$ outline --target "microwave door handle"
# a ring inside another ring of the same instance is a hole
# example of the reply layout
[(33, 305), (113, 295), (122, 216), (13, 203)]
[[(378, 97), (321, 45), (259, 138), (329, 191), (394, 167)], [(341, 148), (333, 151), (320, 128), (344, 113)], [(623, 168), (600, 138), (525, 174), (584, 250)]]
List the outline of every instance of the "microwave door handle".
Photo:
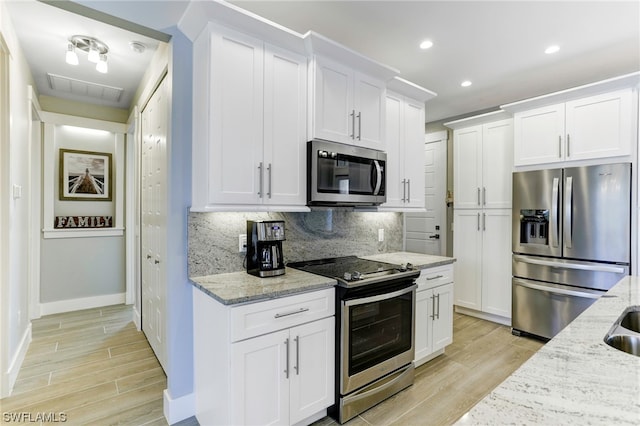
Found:
[(565, 191), (564, 234), (564, 243), (566, 248), (572, 248), (572, 223), (573, 195), (573, 181), (572, 177), (567, 177), (565, 185)]
[(381, 188), (382, 182), (382, 169), (378, 161), (379, 160), (374, 160), (373, 162), (375, 169), (375, 184), (374, 188), (373, 195), (378, 195)]
[(552, 201), (551, 206), (550, 229), (550, 235), (551, 233), (550, 242), (551, 247), (559, 247), (559, 229), (558, 225), (559, 203), (559, 188), (560, 190), (559, 178), (554, 178), (552, 185)]

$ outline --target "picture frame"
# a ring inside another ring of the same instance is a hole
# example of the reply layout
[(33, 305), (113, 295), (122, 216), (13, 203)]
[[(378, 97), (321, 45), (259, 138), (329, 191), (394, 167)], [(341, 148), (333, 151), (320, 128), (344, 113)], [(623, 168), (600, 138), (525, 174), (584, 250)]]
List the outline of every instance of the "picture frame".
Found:
[(110, 153), (64, 149), (59, 149), (59, 199), (66, 201), (112, 201), (112, 154)]

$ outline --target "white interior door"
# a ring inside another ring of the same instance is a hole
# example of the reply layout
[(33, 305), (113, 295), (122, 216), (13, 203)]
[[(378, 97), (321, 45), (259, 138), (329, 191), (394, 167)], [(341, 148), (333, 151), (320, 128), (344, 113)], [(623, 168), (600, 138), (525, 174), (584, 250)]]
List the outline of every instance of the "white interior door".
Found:
[(426, 135), (426, 142), (424, 147), (425, 163), (425, 212), (405, 214), (405, 247), (406, 251), (445, 256), (446, 246), (446, 234), (444, 226), (446, 215), (446, 132), (439, 132), (434, 134)]
[(141, 274), (142, 296), (141, 307), (142, 329), (163, 368), (166, 360), (165, 318), (166, 270), (166, 226), (167, 204), (166, 192), (167, 168), (166, 147), (168, 114), (168, 101), (166, 97), (166, 80), (163, 80), (142, 112), (141, 189)]

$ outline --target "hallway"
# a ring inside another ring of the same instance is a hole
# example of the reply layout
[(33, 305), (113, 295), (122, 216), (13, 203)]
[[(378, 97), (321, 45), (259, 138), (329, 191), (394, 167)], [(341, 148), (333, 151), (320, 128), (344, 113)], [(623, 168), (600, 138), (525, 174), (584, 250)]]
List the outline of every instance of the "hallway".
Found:
[(167, 388), (165, 375), (142, 332), (137, 331), (132, 319), (132, 306), (116, 305), (106, 307), (46, 316), (32, 322), (33, 339), (18, 377), (12, 396), (1, 400), (2, 423), (17, 422), (16, 416), (31, 416), (22, 419), (28, 422), (42, 415), (61, 422), (64, 416), (67, 424), (77, 425), (94, 424), (167, 425), (163, 413), (163, 390)]

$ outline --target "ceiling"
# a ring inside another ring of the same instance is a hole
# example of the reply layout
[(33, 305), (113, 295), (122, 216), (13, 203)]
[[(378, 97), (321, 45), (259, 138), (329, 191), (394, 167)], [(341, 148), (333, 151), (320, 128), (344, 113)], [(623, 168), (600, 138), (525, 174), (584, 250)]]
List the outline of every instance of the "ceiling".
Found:
[[(494, 109), (503, 104), (633, 72), (640, 70), (640, 1), (624, 1), (315, 1), (299, 0), (294, 1), (231, 1), (236, 5), (301, 33), (313, 30), (369, 57), (399, 70), (402, 77), (437, 93), (437, 97), (427, 103), (427, 123)], [(43, 76), (49, 72), (116, 86), (129, 85), (126, 91), (137, 85), (151, 57), (130, 57), (128, 42), (133, 39), (144, 40), (139, 36), (109, 27), (31, 0), (8, 0), (17, 31), (40, 90)], [(78, 4), (161, 31), (177, 25), (189, 0), (79, 0)], [(63, 54), (68, 36), (78, 33), (97, 36), (115, 49), (113, 58), (109, 57), (109, 76), (96, 76), (95, 70), (70, 70), (64, 66)], [(418, 44), (424, 39), (431, 39), (435, 45), (427, 50), (418, 49)], [(544, 51), (551, 44), (558, 44), (561, 50), (548, 56)], [(49, 11), (35, 13), (27, 9), (38, 6)], [(471, 80), (472, 86), (460, 87), (462, 80)]]

